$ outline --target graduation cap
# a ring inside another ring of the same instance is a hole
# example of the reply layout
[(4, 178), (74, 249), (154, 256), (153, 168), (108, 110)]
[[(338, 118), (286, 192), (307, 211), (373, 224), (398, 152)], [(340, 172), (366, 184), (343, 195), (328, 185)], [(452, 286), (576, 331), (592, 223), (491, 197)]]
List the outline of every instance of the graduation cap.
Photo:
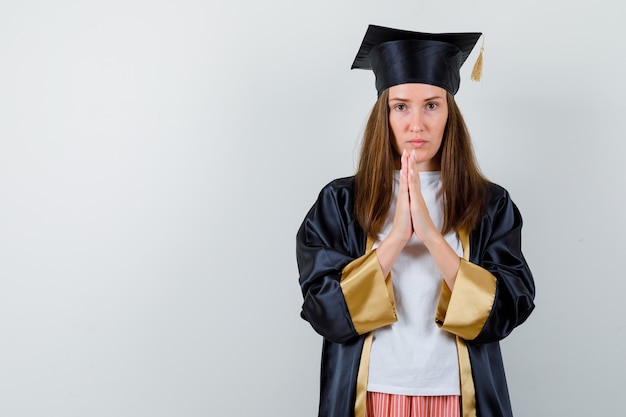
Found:
[[(372, 25), (369, 25), (360, 48), (352, 65), (351, 69), (364, 69), (373, 70), (376, 78), (376, 87), (379, 96), (383, 91), (391, 86), (408, 83), (423, 83), (442, 87), (453, 95), (458, 91), (460, 82), (460, 68), (467, 58), (482, 34), (477, 32), (469, 33), (447, 33), (437, 34), (408, 31)], [(479, 80), (482, 63), (482, 49), (472, 73), (472, 79)]]

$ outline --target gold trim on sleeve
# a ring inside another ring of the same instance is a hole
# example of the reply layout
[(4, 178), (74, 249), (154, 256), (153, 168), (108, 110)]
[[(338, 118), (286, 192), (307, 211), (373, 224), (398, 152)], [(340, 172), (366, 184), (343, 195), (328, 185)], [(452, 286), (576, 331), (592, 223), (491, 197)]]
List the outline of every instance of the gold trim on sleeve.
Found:
[(490, 272), (479, 266), (471, 263), (467, 259), (469, 255), (469, 240), (467, 234), (459, 233), (464, 250), (464, 257), (461, 261), (453, 289), (451, 293), (444, 281), (437, 310), (436, 321), (441, 328), (466, 340), (471, 340), (478, 336), (484, 325), (492, 309), (496, 291), (496, 279)]
[[(340, 283), (353, 324), (358, 334), (363, 334), (397, 321), (396, 309), (392, 283), (391, 279), (385, 279), (375, 252), (370, 250), (364, 255), (354, 260), (343, 269)], [(367, 247), (370, 248), (370, 238)]]
[(494, 276), (484, 269), (465, 260), (461, 260), (461, 263), (442, 326), (442, 328), (467, 340), (472, 340), (480, 333), (491, 311), (495, 297), (496, 285), (496, 280)]
[(444, 322), (452, 293), (444, 279), (442, 281), (442, 285), (438, 304), (435, 317), (435, 320), (438, 326), (442, 326)]

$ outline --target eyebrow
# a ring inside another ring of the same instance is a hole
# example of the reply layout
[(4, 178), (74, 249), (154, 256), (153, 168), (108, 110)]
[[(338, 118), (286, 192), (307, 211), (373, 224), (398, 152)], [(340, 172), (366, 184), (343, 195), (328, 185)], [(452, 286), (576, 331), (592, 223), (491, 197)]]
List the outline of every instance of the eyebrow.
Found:
[[(393, 97), (388, 99), (390, 100), (388, 101), (396, 101), (407, 102), (411, 100), (400, 97)], [(423, 100), (424, 102), (428, 101), (437, 100), (437, 99), (442, 100), (443, 98), (443, 96), (433, 96)]]

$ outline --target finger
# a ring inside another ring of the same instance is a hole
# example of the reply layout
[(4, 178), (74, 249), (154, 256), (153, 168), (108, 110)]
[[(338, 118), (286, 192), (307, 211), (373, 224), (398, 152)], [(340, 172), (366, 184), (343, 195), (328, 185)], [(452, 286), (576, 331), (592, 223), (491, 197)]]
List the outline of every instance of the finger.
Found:
[(407, 164), (408, 153), (404, 150), (401, 156), (401, 172), (406, 172)]
[[(421, 185), (419, 173), (415, 167), (414, 163), (410, 163), (408, 169), (408, 176), (407, 176), (409, 184), (409, 193), (421, 193)], [(413, 162), (416, 160), (411, 158)]]
[(396, 210), (391, 233), (400, 236), (403, 241), (407, 241), (413, 233), (413, 228), (411, 220), (408, 183), (408, 158), (409, 156), (407, 152), (403, 152), (401, 159), (401, 168), (398, 194), (396, 202)]
[(412, 205), (418, 203), (421, 195), (421, 188), (419, 176), (419, 173), (410, 167), (408, 175), (408, 192), (410, 200)]
[(408, 193), (408, 181), (409, 157), (409, 153), (404, 150), (401, 159), (400, 190), (407, 191)]
[(412, 168), (409, 170), (408, 181), (408, 192), (412, 209), (415, 208), (417, 209), (424, 204), (423, 196), (421, 190), (421, 184), (420, 179), (419, 172)]

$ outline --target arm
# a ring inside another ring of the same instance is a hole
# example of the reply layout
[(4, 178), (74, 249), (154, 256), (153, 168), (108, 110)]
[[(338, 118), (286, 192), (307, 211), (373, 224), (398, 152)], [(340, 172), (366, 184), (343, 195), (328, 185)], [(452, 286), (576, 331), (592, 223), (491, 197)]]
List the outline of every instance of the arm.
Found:
[(452, 292), (447, 285), (443, 286), (436, 318), (437, 323), (444, 329), (474, 343), (483, 343), (497, 341), (505, 337), (517, 326), (523, 323), (534, 308), (534, 298), (535, 290), (533, 278), (521, 250), (521, 238), (522, 218), (517, 208), (503, 188), (492, 185), (487, 213), (470, 236), (470, 260), (461, 260)]
[(407, 155), (408, 175), (408, 194), (410, 197), (410, 213), (413, 231), (418, 239), (423, 242), (431, 255), (443, 278), (449, 288), (454, 288), (456, 277), (458, 273), (460, 265), (460, 258), (447, 242), (439, 229), (435, 226), (429, 213), (421, 191), (420, 177), (417, 171), (417, 163), (415, 155), (415, 150)]
[(332, 341), (341, 343), (361, 334), (394, 322), (396, 318), (391, 283), (386, 281), (374, 252), (365, 253), (366, 236), (353, 216), (352, 182), (348, 180), (340, 180), (331, 184), (323, 189), (317, 201), (305, 218), (297, 234), (296, 250), (300, 279), (304, 300), (301, 314), (319, 334)]
[(413, 227), (411, 217), (411, 210), (409, 194), (409, 166), (410, 154), (404, 151), (401, 157), (401, 168), (398, 195), (392, 228), (389, 234), (379, 246), (376, 250), (376, 255), (384, 276), (388, 277), (394, 264), (402, 250), (406, 245), (413, 233)]

